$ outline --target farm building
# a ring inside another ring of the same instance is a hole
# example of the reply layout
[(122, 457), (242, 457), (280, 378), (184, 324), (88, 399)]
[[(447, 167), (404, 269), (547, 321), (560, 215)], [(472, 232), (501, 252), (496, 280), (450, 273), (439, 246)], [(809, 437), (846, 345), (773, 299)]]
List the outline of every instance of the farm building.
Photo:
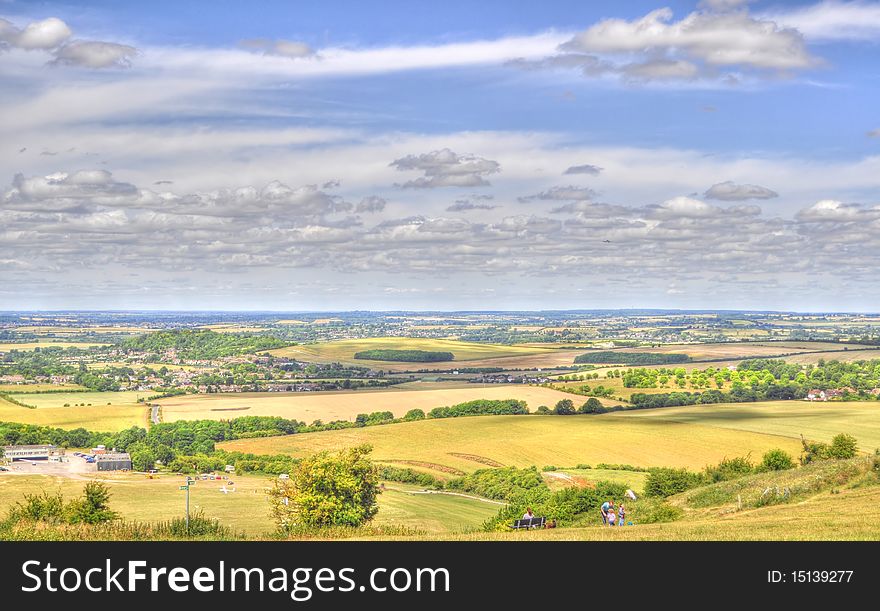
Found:
[(57, 447), (53, 445), (10, 445), (8, 446), (3, 446), (3, 454), (5, 458), (12, 461), (19, 460), (48, 460), (50, 456), (56, 453)]
[(96, 456), (96, 465), (98, 471), (108, 471), (131, 470), (132, 465), (129, 453), (106, 453)]

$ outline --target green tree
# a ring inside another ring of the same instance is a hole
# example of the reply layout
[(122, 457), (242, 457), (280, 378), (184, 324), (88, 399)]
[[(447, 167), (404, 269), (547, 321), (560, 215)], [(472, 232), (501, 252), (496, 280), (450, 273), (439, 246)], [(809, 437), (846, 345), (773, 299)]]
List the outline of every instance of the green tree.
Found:
[(786, 470), (794, 468), (795, 463), (791, 455), (779, 448), (770, 450), (764, 454), (758, 470), (765, 471), (777, 471)]
[(273, 519), (280, 532), (290, 532), (299, 528), (310, 528), (334, 526), (358, 526), (370, 520), (378, 510), (377, 502), (379, 474), (377, 468), (368, 457), (373, 448), (367, 444), (333, 453), (322, 452), (303, 459), (294, 468), (287, 479), (275, 479), (269, 492), (269, 500)]
[(422, 420), (425, 419), (425, 412), (421, 409), (416, 408), (410, 410), (404, 415), (403, 420), (408, 421)]
[(591, 397), (579, 408), (578, 412), (582, 414), (599, 413), (605, 411), (604, 407), (598, 399), (594, 397)]
[(572, 399), (561, 399), (555, 406), (554, 413), (558, 415), (572, 415), (576, 413), (576, 412)]
[(90, 482), (85, 485), (82, 498), (71, 502), (69, 506), (70, 517), (69, 522), (76, 523), (96, 524), (115, 520), (120, 516), (109, 508), (108, 504), (110, 496), (109, 488), (103, 482)]

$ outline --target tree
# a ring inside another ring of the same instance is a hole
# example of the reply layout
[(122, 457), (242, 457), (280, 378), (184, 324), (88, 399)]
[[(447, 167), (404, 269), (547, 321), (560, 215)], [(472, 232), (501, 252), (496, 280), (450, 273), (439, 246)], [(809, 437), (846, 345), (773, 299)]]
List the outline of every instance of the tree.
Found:
[(368, 457), (373, 448), (368, 445), (362, 445), (335, 453), (322, 452), (303, 459), (295, 466), (287, 479), (275, 479), (268, 495), (272, 516), (280, 532), (290, 532), (298, 528), (316, 528), (332, 526), (358, 526), (370, 520), (378, 510), (377, 502), (379, 473), (377, 468)]
[(795, 464), (792, 456), (783, 450), (778, 448), (769, 450), (763, 457), (758, 470), (765, 471), (777, 471), (786, 470), (794, 468)]
[(422, 420), (425, 419), (425, 412), (421, 409), (416, 408), (410, 410), (404, 415), (403, 420), (408, 421)]
[(831, 445), (828, 450), (829, 457), (839, 459), (846, 459), (853, 458), (857, 455), (858, 449), (858, 445), (857, 441), (853, 436), (846, 434), (839, 434), (832, 439)]
[(561, 399), (555, 406), (554, 413), (558, 415), (572, 415), (576, 413), (576, 411), (572, 400), (568, 399)]
[(584, 414), (597, 413), (601, 413), (605, 411), (604, 407), (598, 399), (594, 397), (591, 397), (579, 408), (578, 413)]
[(71, 502), (69, 506), (70, 516), (70, 523), (77, 523), (96, 524), (116, 520), (120, 515), (109, 509), (108, 504), (110, 496), (109, 488), (103, 482), (88, 482), (85, 487), (82, 498)]

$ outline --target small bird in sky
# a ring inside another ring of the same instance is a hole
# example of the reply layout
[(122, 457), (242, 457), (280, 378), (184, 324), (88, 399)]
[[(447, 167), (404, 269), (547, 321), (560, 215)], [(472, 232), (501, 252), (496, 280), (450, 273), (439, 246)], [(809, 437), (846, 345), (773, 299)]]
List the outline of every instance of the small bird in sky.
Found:
[(611, 240), (605, 239), (604, 238), (603, 243), (611, 243)]
[(25, 152), (27, 149), (28, 148), (24, 147), (19, 150), (19, 152), (20, 154)]

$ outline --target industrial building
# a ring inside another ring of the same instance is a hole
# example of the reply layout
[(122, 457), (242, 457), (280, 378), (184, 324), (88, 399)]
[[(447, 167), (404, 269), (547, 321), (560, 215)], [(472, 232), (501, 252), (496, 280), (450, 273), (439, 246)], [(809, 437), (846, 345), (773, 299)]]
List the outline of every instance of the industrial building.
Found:
[(11, 461), (20, 460), (48, 460), (50, 455), (54, 455), (58, 452), (58, 448), (53, 445), (9, 445), (3, 447), (3, 454), (6, 459)]
[(108, 471), (131, 470), (132, 465), (129, 453), (108, 453), (95, 456), (97, 471)]

